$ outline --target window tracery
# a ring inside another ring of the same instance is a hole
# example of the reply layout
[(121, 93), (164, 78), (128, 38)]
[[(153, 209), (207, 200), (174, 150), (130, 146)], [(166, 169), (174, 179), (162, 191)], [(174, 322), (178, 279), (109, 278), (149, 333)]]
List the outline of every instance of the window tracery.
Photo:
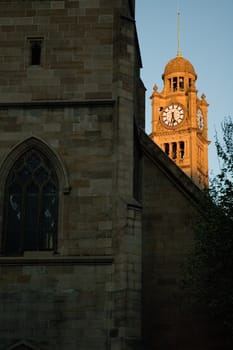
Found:
[(58, 179), (55, 171), (49, 159), (41, 152), (35, 149), (31, 149), (23, 154), (13, 165), (7, 177), (5, 188), (4, 234), (3, 239), (3, 253), (7, 255), (19, 255), (28, 250), (55, 250), (57, 230), (58, 202)]

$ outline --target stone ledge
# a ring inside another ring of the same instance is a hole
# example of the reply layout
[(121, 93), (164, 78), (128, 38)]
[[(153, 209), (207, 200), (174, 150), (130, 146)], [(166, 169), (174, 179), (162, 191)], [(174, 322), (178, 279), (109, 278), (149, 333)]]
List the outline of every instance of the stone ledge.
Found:
[(56, 257), (58, 256), (50, 257), (29, 257), (31, 258), (25, 257), (0, 257), (0, 266), (17, 266), (32, 265), (30, 266), (47, 265), (51, 266), (58, 265), (109, 265), (113, 264), (113, 257), (109, 255), (110, 256), (90, 256), (76, 257), (72, 256), (66, 257)]
[(80, 107), (101, 106), (112, 106), (116, 103), (114, 99), (99, 99), (97, 100), (79, 100), (81, 101), (73, 100), (75, 101), (69, 100), (49, 100), (47, 101), (43, 100), (39, 101), (15, 102), (0, 102), (0, 109), (17, 108), (36, 108), (53, 107), (57, 108), (72, 107)]

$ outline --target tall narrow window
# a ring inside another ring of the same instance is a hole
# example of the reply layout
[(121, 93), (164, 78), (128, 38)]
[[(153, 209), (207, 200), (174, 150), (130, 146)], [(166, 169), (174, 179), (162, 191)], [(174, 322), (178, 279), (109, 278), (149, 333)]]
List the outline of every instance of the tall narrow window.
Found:
[(169, 143), (165, 143), (164, 146), (164, 150), (167, 155), (169, 155)]
[(58, 202), (58, 179), (50, 161), (39, 151), (32, 149), (21, 156), (15, 163), (10, 171), (6, 182), (5, 193), (4, 233), (3, 248), (3, 252), (7, 255), (19, 255), (28, 250), (51, 250), (55, 249), (57, 230)]
[(184, 89), (184, 77), (179, 77), (179, 88), (182, 92)]
[(176, 159), (177, 157), (177, 143), (176, 142), (172, 142), (172, 159)]
[(42, 39), (30, 39), (30, 64), (33, 65), (40, 65), (41, 63), (41, 59), (42, 43)]
[(179, 144), (179, 155), (181, 159), (184, 159), (185, 151), (184, 141), (180, 141)]
[(173, 80), (173, 91), (177, 91), (177, 77), (174, 77)]

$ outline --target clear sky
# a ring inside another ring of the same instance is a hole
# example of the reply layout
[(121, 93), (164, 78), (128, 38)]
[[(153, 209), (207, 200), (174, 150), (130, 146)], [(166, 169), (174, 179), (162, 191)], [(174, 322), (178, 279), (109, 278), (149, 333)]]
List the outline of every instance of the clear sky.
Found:
[(233, 116), (233, 0), (136, 0), (136, 20), (143, 67), (141, 73), (142, 79), (147, 89), (146, 98), (146, 130), (149, 134), (151, 130), (151, 113), (150, 96), (152, 92), (154, 83), (158, 86), (158, 90), (161, 91), (163, 84), (161, 76), (168, 61), (176, 56), (177, 50), (177, 17), (178, 7), (181, 14), (180, 25), (181, 32), (180, 37), (182, 56), (190, 61), (193, 65), (198, 76), (196, 84), (199, 98), (203, 92), (209, 105), (208, 119), (209, 131), (209, 140), (213, 142), (209, 147), (209, 171), (210, 175), (218, 173), (219, 168), (214, 141), (215, 129), (221, 136), (221, 123), (225, 116)]

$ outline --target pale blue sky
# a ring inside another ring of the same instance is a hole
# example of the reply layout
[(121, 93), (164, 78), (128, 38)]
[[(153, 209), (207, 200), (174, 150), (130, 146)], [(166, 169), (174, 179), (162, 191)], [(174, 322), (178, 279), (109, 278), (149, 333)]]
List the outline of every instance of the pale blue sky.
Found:
[(203, 92), (209, 104), (208, 122), (209, 126), (209, 138), (212, 142), (209, 148), (209, 172), (216, 174), (218, 171), (218, 163), (214, 141), (215, 128), (220, 135), (220, 125), (225, 116), (233, 115), (233, 0), (136, 0), (136, 17), (138, 34), (143, 66), (141, 73), (142, 79), (147, 89), (146, 100), (146, 130), (149, 134), (151, 130), (151, 115), (150, 96), (155, 83), (161, 91), (163, 84), (161, 76), (168, 61), (176, 56), (177, 50), (177, 13), (179, 8), (181, 15), (181, 49), (182, 55), (192, 63), (198, 76), (196, 84), (199, 98)]

